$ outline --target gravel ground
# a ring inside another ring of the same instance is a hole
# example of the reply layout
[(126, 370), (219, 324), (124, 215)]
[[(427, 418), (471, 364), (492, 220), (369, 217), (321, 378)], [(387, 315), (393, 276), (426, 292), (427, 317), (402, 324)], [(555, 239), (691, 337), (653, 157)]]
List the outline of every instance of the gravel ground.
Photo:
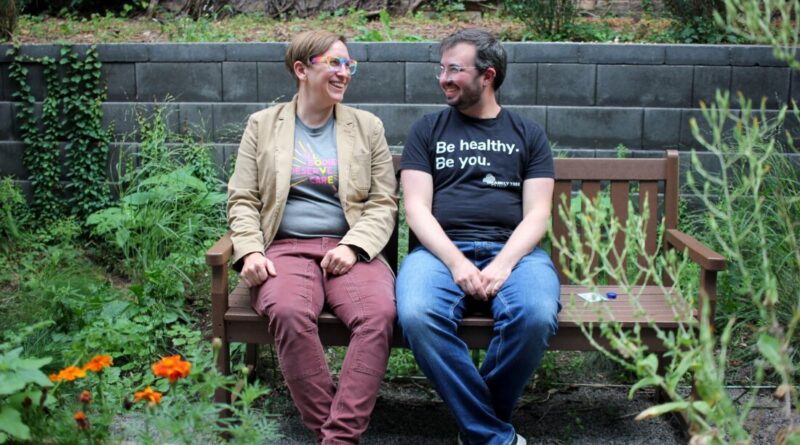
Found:
[[(635, 415), (653, 404), (653, 393), (644, 391), (637, 394), (632, 401), (627, 399), (628, 387), (623, 385), (599, 387), (578, 385), (562, 387), (545, 392), (533, 390), (523, 396), (513, 420), (518, 432), (527, 438), (529, 444), (686, 444), (687, 440), (678, 427), (665, 417), (641, 421), (634, 420)], [(426, 383), (414, 381), (409, 383), (385, 383), (382, 389), (368, 430), (362, 439), (362, 444), (455, 445), (457, 432), (454, 419), (441, 401)], [(779, 430), (789, 423), (782, 415), (780, 404), (772, 398), (770, 392), (764, 391), (759, 396), (745, 426), (753, 433), (753, 444), (773, 444)], [(296, 411), (283, 388), (277, 388), (270, 409), (278, 420), (283, 438), (277, 445), (312, 444), (314, 437), (305, 430)], [(796, 416), (795, 423), (800, 423), (800, 417)]]

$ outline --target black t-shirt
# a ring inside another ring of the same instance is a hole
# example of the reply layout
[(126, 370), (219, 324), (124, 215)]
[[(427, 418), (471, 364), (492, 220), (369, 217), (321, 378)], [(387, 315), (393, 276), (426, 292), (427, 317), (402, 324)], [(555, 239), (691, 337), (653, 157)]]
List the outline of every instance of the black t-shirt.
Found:
[(432, 213), (451, 240), (505, 242), (522, 219), (522, 182), (528, 178), (554, 178), (552, 154), (545, 133), (539, 125), (503, 108), (495, 119), (477, 119), (464, 115), (451, 106), (442, 111), (426, 115), (412, 126), (402, 155), (401, 168), (429, 172), (433, 178), (433, 192)]

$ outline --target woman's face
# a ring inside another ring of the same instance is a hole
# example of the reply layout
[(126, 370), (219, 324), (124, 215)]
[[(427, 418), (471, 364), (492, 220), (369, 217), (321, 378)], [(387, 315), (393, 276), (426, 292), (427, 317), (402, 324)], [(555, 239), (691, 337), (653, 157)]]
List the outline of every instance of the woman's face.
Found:
[(304, 86), (311, 102), (321, 106), (332, 106), (343, 101), (345, 92), (351, 79), (351, 75), (346, 67), (340, 66), (334, 69), (329, 64), (324, 61), (326, 57), (340, 58), (349, 59), (349, 53), (344, 43), (340, 41), (336, 41), (325, 53), (319, 55), (320, 57), (314, 60), (323, 59), (307, 67), (305, 71), (306, 75), (305, 84), (301, 83), (301, 88)]

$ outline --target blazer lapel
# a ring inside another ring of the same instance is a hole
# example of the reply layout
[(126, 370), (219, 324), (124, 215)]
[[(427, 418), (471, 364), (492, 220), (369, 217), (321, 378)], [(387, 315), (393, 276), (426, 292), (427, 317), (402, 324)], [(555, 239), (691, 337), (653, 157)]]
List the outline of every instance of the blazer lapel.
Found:
[(276, 198), (281, 201), (285, 199), (289, 192), (294, 151), (294, 143), (295, 123), (297, 96), (295, 96), (292, 101), (285, 106), (279, 115), (276, 124), (274, 142), (275, 166), (276, 170), (275, 181)]
[(347, 211), (346, 198), (348, 191), (350, 172), (350, 165), (352, 157), (352, 150), (355, 136), (353, 115), (342, 105), (336, 103), (334, 112), (336, 120), (336, 142), (338, 169), (338, 190), (340, 202), (346, 215)]

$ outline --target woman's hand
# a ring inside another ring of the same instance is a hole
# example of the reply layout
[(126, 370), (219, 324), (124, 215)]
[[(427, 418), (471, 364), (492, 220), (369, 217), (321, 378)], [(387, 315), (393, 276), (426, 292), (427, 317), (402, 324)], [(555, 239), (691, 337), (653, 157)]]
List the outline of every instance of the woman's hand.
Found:
[(357, 261), (357, 256), (355, 251), (350, 246), (344, 245), (339, 245), (336, 248), (329, 250), (323, 258), (320, 264), (321, 268), (329, 273), (336, 275), (341, 275), (347, 273)]
[(274, 264), (262, 254), (258, 252), (254, 252), (245, 256), (243, 266), (239, 278), (249, 287), (258, 286), (267, 280), (270, 276), (275, 277), (277, 274)]

